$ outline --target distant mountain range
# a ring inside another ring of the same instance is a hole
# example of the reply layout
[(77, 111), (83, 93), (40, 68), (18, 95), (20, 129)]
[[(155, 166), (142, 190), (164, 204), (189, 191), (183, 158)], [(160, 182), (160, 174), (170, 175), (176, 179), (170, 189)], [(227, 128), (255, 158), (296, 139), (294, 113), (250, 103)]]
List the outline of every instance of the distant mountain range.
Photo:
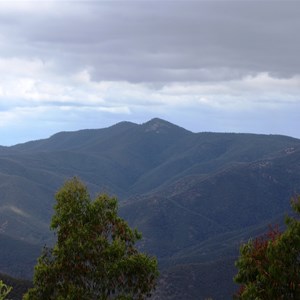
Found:
[(140, 247), (146, 251), (157, 256), (160, 262), (161, 276), (158, 287), (153, 299), (204, 299), (210, 297), (214, 299), (230, 299), (235, 289), (232, 278), (235, 273), (234, 264), (241, 242), (262, 233), (269, 223), (281, 223), (285, 213), (290, 211), (289, 201), (292, 196), (300, 192), (300, 140), (285, 136), (224, 133), (193, 133), (161, 119), (154, 119), (140, 125), (128, 122), (122, 122), (108, 128), (73, 132), (60, 132), (47, 139), (30, 142), (9, 147), (0, 147), (0, 222), (2, 230), (0, 236), (0, 271), (17, 277), (28, 278), (32, 276), (33, 266), (42, 246), (53, 242), (53, 236), (48, 230), (54, 202), (54, 194), (68, 177), (78, 176), (87, 184), (92, 194), (103, 192), (118, 196), (121, 215), (144, 234)]

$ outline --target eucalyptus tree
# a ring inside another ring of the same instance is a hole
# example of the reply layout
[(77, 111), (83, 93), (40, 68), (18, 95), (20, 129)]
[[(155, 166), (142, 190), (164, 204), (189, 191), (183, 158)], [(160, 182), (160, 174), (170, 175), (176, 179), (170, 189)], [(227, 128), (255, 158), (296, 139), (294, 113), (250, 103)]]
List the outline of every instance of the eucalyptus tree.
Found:
[(118, 216), (117, 198), (112, 198), (104, 194), (98, 196), (95, 200), (91, 200), (86, 186), (77, 178), (73, 178), (65, 183), (56, 195), (55, 213), (52, 218), (51, 229), (55, 231), (57, 236), (57, 242), (53, 248), (45, 248), (35, 268), (34, 281), (34, 287), (25, 294), (23, 299), (37, 299), (42, 300), (58, 299), (71, 300), (79, 299), (83, 300), (100, 299), (144, 299), (150, 295), (155, 286), (158, 275), (157, 259), (139, 251), (135, 244), (142, 236), (136, 230), (132, 230), (126, 222)]
[(292, 207), (295, 212), (295, 214), (286, 218), (286, 229), (281, 233), (277, 227), (273, 227), (265, 236), (254, 239), (243, 245), (240, 250), (240, 256), (236, 263), (238, 269), (238, 273), (235, 278), (235, 282), (241, 284), (240, 289), (235, 298), (240, 299), (259, 299), (264, 300), (275, 299), (300, 299), (300, 221), (299, 217), (300, 211), (300, 196), (292, 200)]

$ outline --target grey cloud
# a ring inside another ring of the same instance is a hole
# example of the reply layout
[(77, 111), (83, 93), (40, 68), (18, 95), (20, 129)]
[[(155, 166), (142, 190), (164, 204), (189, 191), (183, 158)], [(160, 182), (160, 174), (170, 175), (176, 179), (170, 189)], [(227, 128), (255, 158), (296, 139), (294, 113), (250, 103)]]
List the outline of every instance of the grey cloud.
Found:
[(56, 61), (59, 72), (72, 72), (88, 67), (92, 68), (91, 74), (93, 80), (122, 80), (136, 82), (228, 80), (259, 72), (267, 72), (279, 77), (288, 77), (299, 73), (300, 63), (298, 56), (300, 52), (300, 17), (299, 19), (300, 3), (296, 1), (184, 1), (120, 1), (104, 2), (57, 3), (53, 10), (63, 7), (60, 13), (42, 11), (39, 16), (34, 10), (34, 17), (29, 13), (22, 16), (20, 12), (7, 17), (8, 21), (1, 25), (1, 31), (11, 35), (8, 39), (13, 39), (16, 46), (10, 54), (20, 56), (33, 56)]

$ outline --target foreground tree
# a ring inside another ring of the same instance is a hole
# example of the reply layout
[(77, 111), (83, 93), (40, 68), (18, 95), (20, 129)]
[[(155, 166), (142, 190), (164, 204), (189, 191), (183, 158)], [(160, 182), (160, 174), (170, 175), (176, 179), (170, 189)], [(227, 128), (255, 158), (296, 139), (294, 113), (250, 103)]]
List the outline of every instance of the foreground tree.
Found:
[(4, 300), (8, 298), (6, 298), (11, 291), (12, 289), (13, 288), (9, 286), (2, 282), (4, 281), (0, 280), (0, 300)]
[[(236, 263), (236, 265), (239, 270), (235, 278), (235, 282), (241, 284), (241, 288), (237, 294), (236, 299), (259, 299), (264, 300), (275, 299), (300, 299), (300, 221), (298, 216), (286, 217), (286, 228), (284, 232), (279, 232), (278, 228), (271, 228), (267, 235), (250, 241), (241, 247), (240, 253), (240, 257)], [(300, 196), (292, 200), (292, 207), (297, 214), (300, 215)]]
[(117, 200), (106, 195), (100, 195), (92, 202), (86, 187), (78, 179), (74, 178), (66, 183), (56, 195), (55, 213), (52, 219), (51, 228), (57, 232), (57, 242), (54, 248), (45, 248), (35, 268), (34, 287), (25, 295), (23, 299), (38, 300), (58, 299), (71, 300), (79, 299), (83, 300), (100, 299), (145, 299), (154, 288), (158, 275), (157, 260), (139, 252), (134, 244), (142, 237), (136, 230), (131, 230), (127, 223), (117, 215)]

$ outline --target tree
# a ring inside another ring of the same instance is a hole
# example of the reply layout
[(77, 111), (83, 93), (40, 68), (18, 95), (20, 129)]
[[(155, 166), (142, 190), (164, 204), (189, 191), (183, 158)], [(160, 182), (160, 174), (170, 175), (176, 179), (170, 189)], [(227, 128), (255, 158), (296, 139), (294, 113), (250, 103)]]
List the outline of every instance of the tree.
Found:
[(0, 280), (0, 300), (4, 300), (8, 298), (6, 298), (11, 291), (12, 289), (13, 288), (9, 286), (2, 282), (4, 281)]
[(291, 205), (296, 214), (286, 218), (286, 228), (284, 232), (280, 232), (277, 227), (271, 228), (268, 234), (263, 237), (254, 239), (243, 245), (240, 250), (240, 256), (236, 263), (238, 269), (238, 273), (233, 280), (241, 285), (240, 289), (236, 296), (237, 299), (255, 299), (259, 300), (280, 299), (300, 299), (300, 222), (299, 218), (300, 210), (300, 197), (299, 197), (292, 199)]
[(66, 183), (56, 195), (55, 213), (51, 223), (51, 229), (56, 231), (57, 237), (56, 245), (52, 248), (45, 248), (35, 268), (34, 281), (34, 287), (30, 289), (23, 299), (38, 300), (58, 299), (71, 300), (79, 299), (83, 300), (100, 299), (143, 299), (150, 295), (155, 286), (158, 275), (157, 260), (145, 254), (139, 252), (134, 244), (142, 237), (136, 230), (132, 230), (125, 221), (118, 216), (117, 198), (111, 198), (106, 195), (100, 195), (92, 202), (86, 187), (76, 177)]

